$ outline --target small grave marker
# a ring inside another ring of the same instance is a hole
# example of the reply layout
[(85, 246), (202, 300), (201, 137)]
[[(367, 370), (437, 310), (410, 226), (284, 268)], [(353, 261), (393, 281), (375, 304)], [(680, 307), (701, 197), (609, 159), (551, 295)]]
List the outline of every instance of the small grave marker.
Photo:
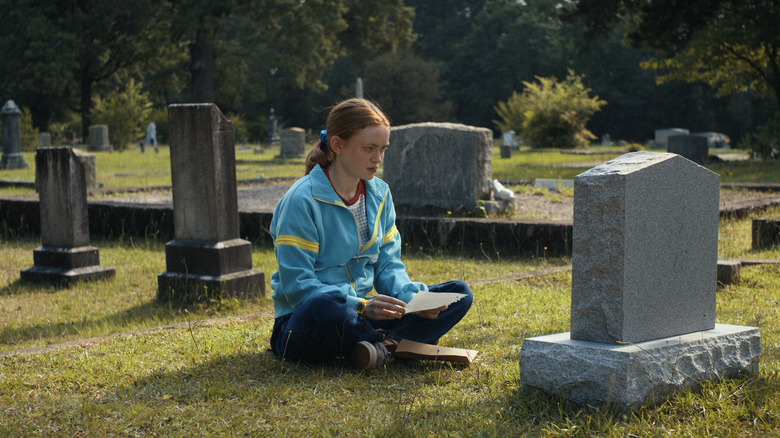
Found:
[(3, 152), (0, 161), (0, 169), (25, 169), (29, 167), (22, 156), (21, 149), (21, 127), (20, 125), (21, 111), (13, 100), (8, 100), (0, 110), (0, 114), (2, 118), (2, 148)]
[(34, 250), (34, 266), (21, 272), (22, 280), (51, 283), (66, 286), (78, 281), (95, 280), (113, 277), (115, 273), (114, 268), (99, 266), (99, 249), (90, 245), (87, 200), (87, 176), (83, 163), (69, 147), (38, 148), (36, 155), (36, 180), (40, 201), (41, 235), (42, 246)]

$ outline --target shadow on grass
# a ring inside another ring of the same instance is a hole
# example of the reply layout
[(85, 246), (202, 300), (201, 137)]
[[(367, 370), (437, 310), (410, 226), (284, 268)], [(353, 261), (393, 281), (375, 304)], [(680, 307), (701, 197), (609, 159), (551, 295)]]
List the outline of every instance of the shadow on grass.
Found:
[[(223, 419), (228, 423), (237, 421), (233, 416), (257, 423), (259, 418), (266, 432), (278, 434), (295, 429), (296, 434), (366, 436), (421, 436), (454, 434), (460, 436), (514, 436), (546, 430), (560, 430), (568, 419), (592, 415), (597, 409), (577, 406), (565, 399), (540, 393), (523, 394), (517, 388), (517, 382), (506, 382), (496, 385), (488, 370), (476, 371), (431, 361), (397, 360), (386, 368), (361, 373), (350, 369), (343, 361), (330, 365), (316, 366), (280, 361), (269, 350), (253, 354), (227, 355), (188, 367), (152, 373), (120, 389), (112, 396), (124, 402), (152, 406), (159, 412), (200, 410), (213, 403), (219, 403), (228, 414)], [(613, 414), (604, 412), (604, 421), (615, 421)], [(480, 387), (480, 379), (485, 379), (485, 387)], [(486, 397), (483, 391), (496, 392)], [(461, 391), (457, 397), (447, 396)]]
[(59, 286), (52, 284), (26, 281), (18, 278), (4, 287), (0, 288), (0, 297), (17, 295), (22, 293), (41, 294), (51, 294), (67, 288), (67, 286)]
[[(4, 327), (0, 332), (0, 351), (6, 351), (13, 350), (15, 345), (25, 342), (51, 338), (53, 342), (65, 342), (69, 340), (114, 335), (122, 332), (124, 327), (129, 331), (141, 330), (179, 322), (182, 318), (181, 309), (171, 305), (152, 300), (118, 312), (95, 319), (85, 319), (72, 321), (52, 322), (45, 320), (32, 325), (12, 328)], [(56, 288), (47, 292), (57, 292)], [(0, 291), (1, 296), (5, 291)]]

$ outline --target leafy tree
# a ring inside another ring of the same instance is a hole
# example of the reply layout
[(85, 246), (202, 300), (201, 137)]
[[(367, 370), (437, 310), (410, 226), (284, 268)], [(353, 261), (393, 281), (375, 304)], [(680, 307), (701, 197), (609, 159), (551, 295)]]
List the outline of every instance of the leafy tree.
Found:
[(20, 100), (31, 107), (37, 126), (45, 130), (52, 115), (63, 115), (69, 105), (78, 106), (82, 117), (82, 134), (86, 136), (90, 125), (94, 85), (122, 70), (149, 60), (163, 41), (159, 20), (163, 18), (158, 3), (152, 0), (129, 0), (122, 2), (110, 2), (103, 0), (73, 0), (54, 2), (42, 2), (31, 0), (0, 0), (2, 10), (12, 12), (1, 14), (0, 22), (7, 36), (0, 39), (0, 47), (5, 55), (3, 70), (4, 81), (9, 81), (13, 91), (25, 95)]
[(757, 158), (768, 159), (780, 159), (780, 146), (778, 143), (778, 134), (780, 131), (780, 116), (776, 115), (774, 117), (753, 132), (746, 135), (742, 142), (746, 148), (751, 151), (752, 155)]
[(456, 103), (455, 118), (463, 123), (478, 126), (491, 126), (492, 109), (496, 102), (507, 99), (513, 91), (521, 88), (524, 81), (530, 81), (537, 76), (558, 76), (566, 74), (568, 60), (574, 52), (572, 41), (558, 18), (555, 6), (557, 1), (518, 2), (513, 0), (488, 0), (482, 10), (473, 17), (473, 24), (464, 38), (455, 44), (451, 59), (443, 61), (442, 76), (445, 98)]
[(366, 65), (363, 78), (367, 96), (379, 103), (383, 109), (395, 124), (403, 124), (434, 121), (450, 121), (453, 103), (443, 101), (437, 82), (438, 78), (438, 72), (434, 66), (408, 51), (402, 51), (377, 58)]
[(523, 137), (524, 141), (534, 147), (540, 148), (545, 147), (570, 148), (587, 146), (590, 140), (596, 139), (586, 128), (587, 120), (606, 103), (597, 97), (588, 97), (589, 91), (582, 83), (581, 77), (570, 71), (568, 76), (562, 83), (553, 78), (537, 78), (538, 83), (524, 82), (525, 88), (522, 94), (514, 92), (507, 102), (499, 102), (495, 109), (501, 119), (495, 122), (503, 131), (513, 130)]
[(631, 16), (634, 24), (627, 32), (627, 39), (632, 45), (657, 50), (661, 58), (645, 63), (646, 67), (667, 71), (659, 80), (703, 81), (717, 88), (721, 95), (742, 92), (751, 89), (758, 93), (774, 97), (780, 103), (780, 27), (776, 26), (780, 18), (780, 0), (660, 0), (649, 2), (638, 0), (580, 0), (567, 13), (568, 19), (585, 21), (591, 35), (602, 34), (621, 17)]
[[(173, 16), (177, 17), (174, 35), (189, 42), (191, 61), (192, 99), (197, 102), (212, 102), (220, 99), (219, 85), (226, 82), (217, 80), (217, 74), (226, 73), (233, 78), (240, 78), (252, 88), (255, 95), (262, 98), (270, 86), (280, 85), (323, 90), (325, 85), (318, 80), (323, 70), (348, 49), (358, 63), (369, 58), (410, 44), (413, 39), (411, 28), (412, 10), (404, 6), (402, 0), (316, 0), (303, 2), (295, 0), (227, 0), (217, 3), (207, 0), (171, 0)], [(228, 84), (224, 91), (235, 98), (235, 89)]]
[(34, 125), (45, 131), (51, 118), (63, 116), (72, 104), (78, 89), (75, 82), (76, 53), (69, 49), (72, 45), (75, 37), (68, 34), (59, 26), (57, 21), (47, 18), (56, 15), (56, 5), (52, 2), (35, 2), (27, 0), (0, 0), (0, 27), (3, 31), (0, 35), (0, 52), (4, 55), (0, 67), (0, 96), (5, 100), (12, 99), (21, 106), (30, 108)]
[(145, 128), (152, 117), (152, 107), (147, 95), (142, 90), (142, 85), (130, 78), (124, 87), (111, 93), (103, 99), (96, 97), (94, 111), (95, 119), (101, 123), (108, 125), (111, 139), (115, 147), (120, 151), (137, 142), (145, 135)]
[(439, 63), (445, 63), (457, 54), (456, 43), (465, 39), (472, 31), (473, 27), (477, 24), (476, 19), (485, 8), (487, 0), (406, 0), (406, 4), (414, 8), (414, 32), (418, 36), (414, 43), (415, 53), (425, 59)]

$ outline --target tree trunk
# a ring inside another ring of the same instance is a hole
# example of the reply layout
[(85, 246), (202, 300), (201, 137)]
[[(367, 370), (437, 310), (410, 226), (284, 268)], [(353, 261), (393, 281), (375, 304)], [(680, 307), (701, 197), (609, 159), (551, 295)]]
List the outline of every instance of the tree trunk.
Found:
[(214, 97), (215, 68), (216, 58), (216, 51), (214, 47), (214, 32), (206, 30), (199, 30), (196, 39), (195, 43), (190, 45), (191, 66), (190, 66), (192, 85), (192, 103), (214, 103)]

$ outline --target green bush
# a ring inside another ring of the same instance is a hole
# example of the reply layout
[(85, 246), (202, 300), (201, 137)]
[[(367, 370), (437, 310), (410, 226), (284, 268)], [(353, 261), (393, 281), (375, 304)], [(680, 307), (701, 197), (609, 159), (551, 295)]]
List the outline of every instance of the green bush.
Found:
[(23, 106), (20, 118), (20, 131), (21, 149), (22, 151), (31, 152), (36, 150), (40, 145), (38, 138), (38, 129), (33, 127), (32, 120), (32, 115), (30, 109)]
[(152, 107), (148, 95), (142, 91), (142, 85), (130, 79), (122, 90), (110, 92), (104, 99), (97, 97), (95, 101), (95, 106), (93, 110), (93, 119), (96, 123), (108, 125), (110, 141), (117, 150), (121, 151), (145, 138), (147, 124), (151, 121)]
[(590, 117), (607, 103), (596, 97), (588, 97), (589, 90), (581, 83), (581, 77), (570, 71), (565, 81), (559, 82), (554, 78), (537, 78), (538, 83), (523, 82), (525, 89), (522, 94), (514, 92), (507, 102), (499, 102), (495, 109), (501, 120), (495, 120), (496, 125), (504, 131), (513, 130), (521, 136), (526, 144), (538, 148), (546, 147), (565, 148), (585, 147), (595, 137), (585, 126)]
[(776, 115), (762, 126), (758, 127), (756, 131), (745, 136), (742, 141), (742, 146), (750, 151), (753, 157), (767, 160), (780, 158), (780, 115)]
[(248, 129), (246, 120), (240, 115), (235, 113), (229, 113), (224, 116), (228, 119), (232, 121), (233, 125), (235, 143), (240, 144), (247, 143), (249, 140)]
[(49, 123), (49, 132), (52, 137), (52, 145), (70, 145), (79, 143), (79, 138), (81, 134), (81, 115), (75, 111), (69, 111), (64, 119)]

